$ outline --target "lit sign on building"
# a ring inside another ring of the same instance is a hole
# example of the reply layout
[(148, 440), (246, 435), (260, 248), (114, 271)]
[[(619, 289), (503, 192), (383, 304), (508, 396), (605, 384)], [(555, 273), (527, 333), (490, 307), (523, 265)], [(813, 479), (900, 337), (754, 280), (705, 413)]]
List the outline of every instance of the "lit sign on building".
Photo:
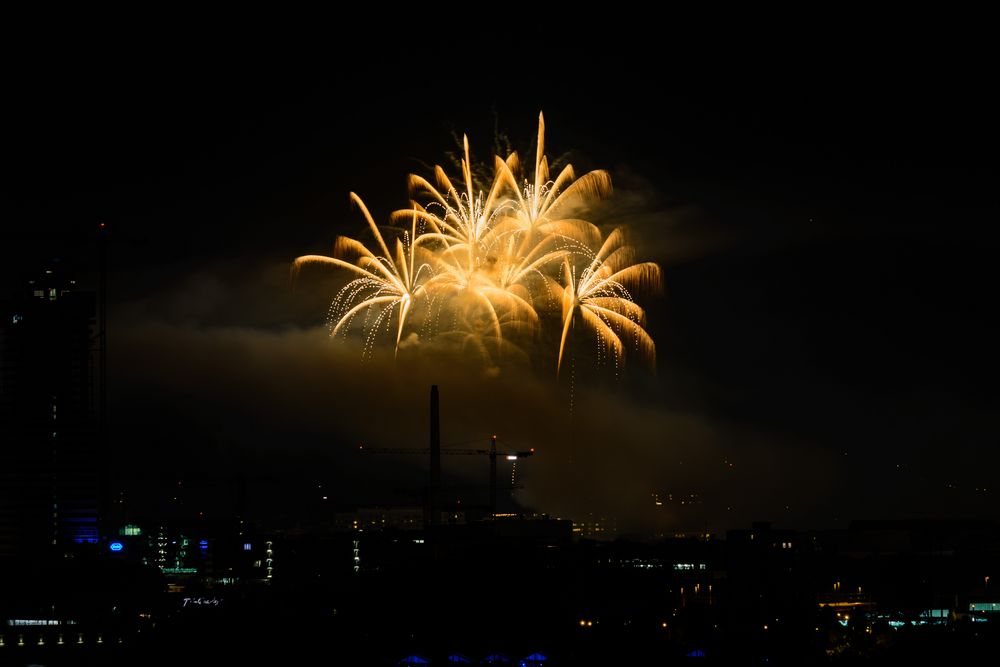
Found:
[(199, 606), (219, 607), (222, 601), (220, 598), (212, 597), (185, 597), (183, 600), (182, 607), (195, 606)]
[(38, 619), (8, 619), (6, 623), (10, 626), (48, 626), (71, 625), (75, 625), (76, 621), (72, 620)]
[(122, 551), (123, 547), (122, 543), (116, 541), (110, 543), (109, 548), (113, 552), (118, 552)]

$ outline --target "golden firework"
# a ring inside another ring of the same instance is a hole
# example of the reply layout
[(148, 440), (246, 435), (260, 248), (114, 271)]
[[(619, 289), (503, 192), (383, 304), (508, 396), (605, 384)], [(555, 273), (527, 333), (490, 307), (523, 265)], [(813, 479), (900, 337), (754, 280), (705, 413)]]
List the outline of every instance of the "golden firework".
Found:
[[(308, 264), (323, 264), (347, 271), (351, 278), (332, 300), (329, 321), (331, 335), (347, 334), (360, 317), (366, 353), (370, 353), (380, 332), (393, 332), (397, 355), (405, 329), (424, 337), (467, 341), (471, 339), (494, 341), (487, 348), (499, 350), (513, 337), (534, 338), (551, 323), (559, 336), (557, 372), (561, 369), (571, 328), (577, 323), (597, 336), (601, 358), (619, 361), (632, 351), (645, 361), (655, 362), (655, 345), (645, 329), (645, 313), (632, 299), (632, 289), (655, 289), (660, 283), (660, 268), (652, 262), (635, 263), (633, 247), (626, 244), (621, 230), (614, 230), (602, 243), (599, 227), (582, 217), (595, 200), (611, 195), (611, 177), (601, 169), (576, 178), (572, 165), (565, 165), (553, 179), (544, 149), (544, 118), (540, 113), (533, 174), (523, 176), (516, 151), (504, 159), (495, 155), (493, 179), (487, 187), (475, 182), (468, 138), (464, 136), (459, 178), (451, 179), (441, 166), (434, 167), (434, 183), (418, 175), (410, 175), (411, 206), (390, 216), (395, 243), (390, 246), (359, 196), (350, 196), (363, 214), (375, 241), (374, 250), (353, 239), (338, 237), (332, 256), (305, 255), (293, 262), (293, 277)], [(418, 311), (417, 324), (410, 324)]]

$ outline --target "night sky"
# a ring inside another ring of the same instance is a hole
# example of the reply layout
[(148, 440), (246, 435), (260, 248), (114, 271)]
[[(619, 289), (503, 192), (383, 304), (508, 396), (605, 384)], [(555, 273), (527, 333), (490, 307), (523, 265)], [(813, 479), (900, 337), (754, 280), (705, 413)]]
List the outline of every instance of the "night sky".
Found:
[[(561, 516), (614, 514), (626, 528), (644, 529), (654, 521), (722, 529), (761, 519), (798, 527), (843, 526), (853, 518), (997, 516), (998, 421), (996, 296), (998, 111), (980, 53), (791, 51), (770, 57), (719, 59), (578, 45), (536, 69), (514, 48), (510, 66), (464, 65), (454, 52), (385, 53), (369, 58), (335, 46), (308, 66), (261, 57), (181, 58), (172, 53), (54, 50), (6, 73), (0, 276), (5, 290), (54, 258), (92, 282), (95, 227), (103, 221), (111, 230), (110, 388), (113, 474), (141, 512), (154, 500), (135, 480), (245, 472), (276, 474), (282, 481), (258, 492), (268, 508), (298, 515), (315, 509), (321, 483), (334, 503), (415, 501), (426, 470), (421, 459), (356, 456), (354, 445), (426, 446), (428, 385), (441, 385), (444, 444), (483, 444), (493, 431), (511, 448), (536, 447), (540, 455), (518, 468), (523, 506)], [(357, 348), (330, 341), (322, 328), (336, 276), (310, 272), (292, 291), (288, 265), (298, 254), (328, 253), (337, 234), (360, 235), (364, 219), (348, 205), (348, 191), (358, 192), (379, 219), (406, 203), (405, 174), (446, 163), (456, 135), (468, 131), (475, 156), (488, 157), (496, 127), (528, 155), (539, 110), (545, 111), (549, 155), (569, 155), (577, 169), (608, 168), (617, 194), (601, 211), (602, 225), (627, 224), (643, 258), (664, 268), (664, 294), (642, 297), (658, 352), (656, 373), (632, 367), (620, 381), (581, 371), (571, 399), (548, 365), (489, 373), (433, 354), (392, 365), (391, 354), (362, 364)], [(486, 463), (446, 458), (452, 481), (485, 484)], [(698, 498), (700, 505), (669, 506), (655, 519), (652, 492)]]

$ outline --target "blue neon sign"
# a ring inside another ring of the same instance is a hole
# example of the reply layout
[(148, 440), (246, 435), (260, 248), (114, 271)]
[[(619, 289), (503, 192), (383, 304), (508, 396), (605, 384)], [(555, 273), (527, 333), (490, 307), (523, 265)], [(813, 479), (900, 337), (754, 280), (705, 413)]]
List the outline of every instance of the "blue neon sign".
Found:
[(122, 551), (123, 547), (122, 542), (110, 542), (109, 549), (113, 552), (118, 552)]

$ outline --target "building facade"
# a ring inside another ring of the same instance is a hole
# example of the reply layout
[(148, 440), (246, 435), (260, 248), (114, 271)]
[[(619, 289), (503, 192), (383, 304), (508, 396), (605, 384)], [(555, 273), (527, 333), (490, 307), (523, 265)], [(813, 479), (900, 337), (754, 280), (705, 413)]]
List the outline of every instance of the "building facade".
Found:
[(47, 552), (68, 552), (80, 545), (98, 542), (98, 430), (95, 386), (97, 350), (95, 340), (95, 293), (77, 290), (75, 282), (50, 269), (29, 282), (0, 305), (0, 555), (28, 557)]

